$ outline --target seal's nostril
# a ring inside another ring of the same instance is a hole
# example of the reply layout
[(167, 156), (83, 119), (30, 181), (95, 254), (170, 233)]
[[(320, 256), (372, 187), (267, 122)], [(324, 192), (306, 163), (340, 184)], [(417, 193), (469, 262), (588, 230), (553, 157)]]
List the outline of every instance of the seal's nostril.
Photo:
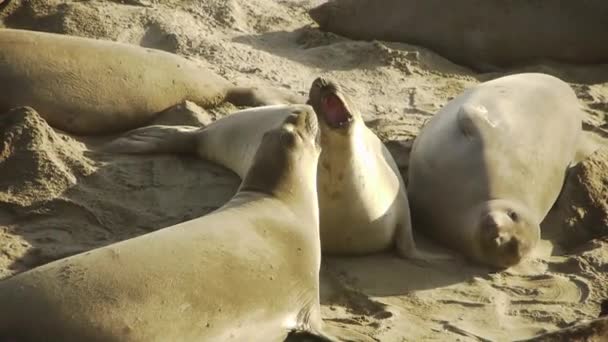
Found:
[(498, 228), (499, 225), (496, 219), (493, 215), (489, 214), (484, 218), (483, 225), (487, 228), (493, 229)]
[(328, 80), (322, 77), (317, 77), (313, 82), (313, 86), (319, 88), (323, 88), (327, 87), (329, 83)]
[(313, 86), (318, 88), (322, 88), (323, 84), (323, 79), (320, 77), (316, 78), (313, 82)]

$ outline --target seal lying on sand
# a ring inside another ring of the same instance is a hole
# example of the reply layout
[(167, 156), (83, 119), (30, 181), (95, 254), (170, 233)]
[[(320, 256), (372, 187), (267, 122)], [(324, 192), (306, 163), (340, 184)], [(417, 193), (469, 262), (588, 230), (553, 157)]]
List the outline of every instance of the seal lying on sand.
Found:
[(311, 107), (301, 104), (293, 108), (281, 126), (266, 133), (237, 194), (223, 207), (205, 216), (151, 233), (50, 263), (0, 282), (0, 339), (23, 341), (40, 341), (50, 339), (56, 341), (283, 341), (290, 330), (302, 330), (331, 339), (321, 331), (319, 288), (320, 250), (316, 182), (319, 153), (317, 120)]
[(577, 63), (608, 63), (608, 44), (601, 43), (599, 39), (608, 33), (608, 1), (539, 1), (517, 0), (504, 1), (492, 0), (461, 0), (455, 1), (433, 0), (384, 0), (380, 2), (376, 0), (331, 0), (310, 10), (309, 14), (319, 25), (321, 30), (333, 32), (354, 39), (395, 41), (424, 46), (458, 63), (485, 70), (546, 59)]
[(540, 224), (560, 193), (568, 167), (575, 159), (576, 150), (582, 136), (582, 115), (576, 95), (566, 83), (552, 76), (535, 73), (527, 73), (503, 77), (474, 86), (449, 102), (423, 128), (414, 142), (410, 156), (408, 192), (414, 223), (419, 230), (456, 249), (481, 263), (503, 268), (516, 264), (532, 250), (540, 236)]
[(282, 93), (277, 90), (235, 87), (226, 80), (191, 61), (171, 53), (110, 41), (23, 30), (0, 29), (0, 113), (17, 106), (32, 106), (51, 126), (74, 134), (101, 134), (129, 130), (147, 123), (158, 113), (185, 100), (189, 100), (203, 107), (210, 107), (228, 100), (236, 105), (251, 106), (285, 103), (302, 103), (303, 99)]
[[(319, 77), (312, 84), (308, 101), (316, 111), (321, 129), (321, 141), (323, 148), (319, 163), (317, 183), (319, 195), (322, 252), (328, 254), (358, 255), (376, 252), (389, 248), (395, 240), (398, 251), (401, 256), (424, 259), (415, 247), (412, 235), (408, 201), (403, 180), (392, 157), (378, 137), (366, 127), (361, 116), (338, 85)], [(137, 129), (108, 144), (105, 151), (125, 153), (181, 152), (195, 153), (200, 157), (225, 166), (243, 178), (250, 168), (253, 154), (264, 132), (279, 124), (294, 107), (286, 105), (255, 108), (236, 112), (202, 129), (184, 126), (153, 126)]]

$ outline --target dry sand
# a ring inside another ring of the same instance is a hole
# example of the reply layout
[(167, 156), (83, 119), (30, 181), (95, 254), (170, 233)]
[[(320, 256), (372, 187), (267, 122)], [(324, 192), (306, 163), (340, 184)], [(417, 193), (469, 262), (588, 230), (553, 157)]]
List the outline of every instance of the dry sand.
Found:
[[(545, 63), (507, 72), (538, 71), (553, 74), (571, 83), (587, 111), (586, 126), (605, 147), (575, 168), (558, 202), (543, 226), (544, 239), (533, 260), (496, 274), (460, 259), (426, 267), (397, 258), (392, 253), (360, 258), (324, 258), (322, 274), (322, 301), (324, 318), (329, 325), (349, 328), (383, 341), (506, 341), (522, 339), (597, 317), (602, 299), (608, 298), (608, 144), (605, 140), (608, 123), (608, 66), (578, 67)], [(398, 43), (354, 41), (316, 30), (306, 12), (321, 0), (130, 0), (100, 1), (12, 0), (0, 14), (0, 26), (38, 30), (119, 41), (165, 50), (200, 60), (210, 68), (228, 79), (287, 89), (305, 95), (314, 77), (326, 74), (345, 85), (374, 129), (391, 149), (406, 176), (408, 148), (422, 125), (446, 102), (467, 87), (506, 73), (476, 74), (421, 47)], [(49, 127), (33, 110), (16, 110), (0, 116), (0, 279), (56, 259), (135, 236), (208, 213), (226, 202), (238, 188), (239, 177), (220, 167), (194, 158), (164, 155), (148, 156), (116, 156), (95, 151), (107, 138), (88, 139), (66, 135)], [(231, 112), (235, 107), (224, 106), (203, 114), (208, 122)], [(430, 248), (440, 248), (416, 234), (419, 243)]]

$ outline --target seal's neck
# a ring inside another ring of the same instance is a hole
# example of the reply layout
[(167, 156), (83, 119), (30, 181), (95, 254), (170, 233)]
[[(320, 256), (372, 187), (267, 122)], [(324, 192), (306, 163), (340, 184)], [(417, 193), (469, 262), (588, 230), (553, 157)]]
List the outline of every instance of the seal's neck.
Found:
[(345, 156), (354, 154), (357, 147), (357, 142), (362, 139), (356, 137), (360, 137), (366, 127), (360, 120), (355, 119), (348, 128), (335, 129), (331, 128), (326, 125), (321, 125), (321, 139), (323, 146), (323, 150), (322, 154), (335, 154), (337, 158), (341, 155)]
[(299, 154), (287, 161), (288, 157), (277, 155), (269, 155), (261, 160), (257, 160), (252, 166), (245, 177), (238, 191), (243, 192), (245, 191), (263, 193), (273, 197), (283, 202), (298, 216), (305, 220), (314, 219), (318, 227), (318, 219), (319, 215), (317, 190), (316, 186), (318, 158), (312, 156), (307, 154)]
[(362, 161), (368, 169), (374, 166), (366, 162), (371, 158), (370, 155), (368, 140), (365, 135), (367, 134), (366, 127), (363, 123), (355, 121), (349, 129), (349, 131), (335, 131), (331, 129), (323, 129), (321, 139), (323, 146), (319, 162), (321, 165), (319, 172), (324, 175), (328, 172), (334, 174), (343, 174), (345, 180), (352, 176), (359, 181), (365, 181), (365, 179), (359, 179), (362, 171), (360, 166)]

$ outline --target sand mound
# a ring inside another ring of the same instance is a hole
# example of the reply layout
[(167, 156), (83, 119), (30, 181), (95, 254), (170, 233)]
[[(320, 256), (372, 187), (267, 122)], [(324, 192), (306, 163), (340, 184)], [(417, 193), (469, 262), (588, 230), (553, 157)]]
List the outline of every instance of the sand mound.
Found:
[[(90, 151), (85, 143), (55, 131), (30, 107), (21, 107), (0, 115), (0, 234), (0, 277), (82, 251), (138, 235), (202, 215), (217, 208), (233, 194), (239, 182), (236, 176), (218, 167), (208, 166), (202, 161), (166, 156), (134, 159), (125, 156), (113, 158)], [(189, 124), (205, 124), (210, 120), (199, 107), (188, 102), (172, 109), (173, 116), (170, 120), (165, 117), (168, 113), (160, 116), (160, 123)]]
[(559, 199), (549, 215), (543, 223), (543, 238), (553, 241), (567, 248), (571, 248), (591, 239), (608, 235), (608, 148), (602, 148), (570, 170), (569, 174)]
[(0, 203), (24, 207), (43, 203), (59, 195), (76, 184), (77, 178), (90, 174), (95, 171), (94, 162), (82, 156), (82, 144), (54, 132), (34, 109), (27, 107), (21, 107), (0, 115), (0, 172), (3, 176), (0, 180)]

